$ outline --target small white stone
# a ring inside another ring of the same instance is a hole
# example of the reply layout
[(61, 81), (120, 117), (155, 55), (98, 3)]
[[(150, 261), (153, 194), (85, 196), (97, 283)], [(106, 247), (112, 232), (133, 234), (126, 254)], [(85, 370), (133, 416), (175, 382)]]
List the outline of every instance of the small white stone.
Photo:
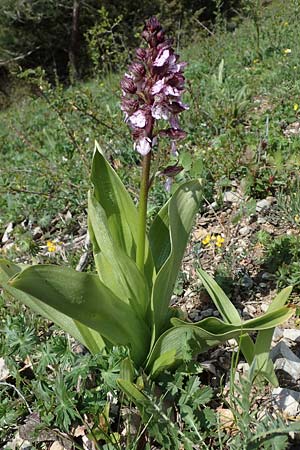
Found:
[(4, 234), (2, 238), (2, 243), (5, 243), (9, 240), (11, 232), (13, 231), (13, 222), (10, 222), (6, 228)]
[(72, 219), (72, 213), (70, 211), (69, 209), (65, 215), (65, 221), (68, 222)]
[(213, 203), (209, 204), (208, 208), (211, 209), (217, 209), (218, 205), (218, 204), (215, 200)]
[[(277, 358), (274, 364), (275, 372), (280, 371), (280, 375), (279, 373), (278, 376), (280, 380), (284, 381), (284, 385), (288, 384), (291, 385), (290, 382), (292, 382), (292, 384), (296, 384), (300, 377), (300, 361), (298, 362), (288, 360), (290, 359), (282, 358)], [(283, 382), (279, 384), (283, 385)]]
[(28, 450), (33, 448), (29, 441), (25, 440), (24, 439), (20, 437), (19, 432), (17, 432), (13, 440), (7, 443), (6, 446), (3, 447), (3, 450)]
[(257, 222), (259, 224), (264, 224), (268, 221), (266, 219), (262, 217), (258, 217)]
[(194, 307), (194, 303), (190, 301), (186, 301), (185, 306), (187, 310), (193, 310)]
[(239, 234), (242, 236), (246, 236), (251, 232), (251, 228), (249, 226), (245, 226), (241, 228), (240, 227)]
[(58, 441), (54, 441), (50, 447), (50, 449), (48, 450), (64, 450), (64, 446)]
[(242, 373), (245, 374), (247, 371), (248, 373), (249, 368), (249, 364), (244, 362), (242, 362), (237, 365), (237, 370)]
[(294, 329), (284, 329), (283, 332), (283, 338), (294, 342), (300, 342), (300, 330)]
[(234, 347), (237, 345), (236, 340), (232, 338), (233, 339), (229, 339), (227, 342), (229, 346)]
[(266, 209), (270, 208), (272, 201), (271, 203), (270, 199), (263, 199), (259, 201), (258, 201), (256, 205), (256, 212), (258, 213)]
[(42, 231), (41, 227), (38, 226), (34, 228), (32, 232), (32, 236), (34, 240), (37, 239), (38, 239), (43, 235), (43, 231)]
[(239, 203), (241, 200), (241, 198), (236, 192), (232, 191), (225, 191), (223, 195), (223, 200), (224, 202), (233, 203)]
[(282, 328), (276, 327), (273, 334), (273, 339), (271, 339), (275, 342), (278, 342), (283, 336), (283, 331), (285, 330), (280, 329)]
[(248, 314), (250, 315), (254, 315), (256, 314), (256, 310), (255, 306), (254, 306), (250, 304), (247, 305), (246, 304), (243, 312)]
[(264, 312), (266, 312), (268, 310), (269, 306), (269, 304), (265, 303), (261, 303), (260, 305), (260, 309)]
[(2, 380), (2, 381), (8, 378), (9, 376), (9, 371), (5, 363), (4, 357), (3, 359), (1, 356), (0, 361), (0, 380)]
[(277, 387), (272, 392), (273, 402), (286, 414), (293, 417), (296, 416), (299, 411), (300, 392), (297, 392), (289, 389)]

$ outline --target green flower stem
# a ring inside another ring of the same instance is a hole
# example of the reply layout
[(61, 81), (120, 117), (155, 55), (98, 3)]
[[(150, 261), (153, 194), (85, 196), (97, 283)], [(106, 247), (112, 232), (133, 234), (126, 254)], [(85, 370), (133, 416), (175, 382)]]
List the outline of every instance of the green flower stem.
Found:
[(149, 186), (149, 182), (151, 159), (151, 151), (143, 157), (142, 170), (140, 190), (139, 207), (139, 222), (137, 251), (136, 262), (138, 267), (143, 274), (144, 272), (145, 246), (146, 236), (147, 210), (147, 206)]

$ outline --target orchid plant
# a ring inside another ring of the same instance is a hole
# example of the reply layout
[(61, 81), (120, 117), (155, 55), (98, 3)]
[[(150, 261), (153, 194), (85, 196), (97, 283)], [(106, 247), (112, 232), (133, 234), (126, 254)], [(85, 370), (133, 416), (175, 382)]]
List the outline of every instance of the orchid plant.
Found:
[[(54, 322), (95, 353), (119, 345), (128, 346), (131, 358), (124, 363), (123, 379), (119, 381), (123, 390), (137, 402), (142, 400), (132, 382), (133, 369), (142, 371), (154, 379), (167, 369), (174, 369), (189, 355), (200, 353), (231, 338), (236, 339), (249, 364), (256, 358), (257, 369), (276, 385), (276, 379), (268, 354), (274, 328), (292, 315), (293, 310), (285, 304), (292, 288), (287, 288), (278, 295), (264, 316), (242, 322), (236, 309), (225, 294), (210, 276), (200, 269), (199, 275), (223, 319), (212, 317), (193, 323), (183, 319), (180, 310), (169, 306), (174, 287), (194, 219), (202, 204), (203, 181), (199, 180), (188, 181), (180, 186), (159, 212), (147, 230), (147, 199), (154, 177), (151, 173), (151, 165), (159, 152), (159, 138), (164, 137), (170, 138), (170, 153), (177, 154), (176, 143), (186, 135), (180, 127), (178, 119), (179, 114), (188, 108), (181, 100), (184, 91), (185, 79), (183, 73), (185, 65), (172, 48), (172, 41), (167, 38), (157, 18), (151, 18), (146, 23), (142, 35), (147, 47), (137, 49), (136, 58), (121, 82), (122, 94), (121, 108), (125, 114), (125, 119), (131, 129), (135, 149), (142, 156), (142, 168), (140, 194), (138, 208), (134, 203), (117, 174), (109, 164), (97, 142), (94, 154), (91, 175), (92, 187), (88, 199), (88, 224), (97, 273), (81, 273), (69, 268), (52, 265), (37, 265), (29, 267), (14, 264), (6, 260), (0, 261), (0, 280), (5, 292)], [(165, 169), (164, 174), (171, 175), (181, 169), (175, 165)], [(255, 344), (248, 334), (253, 331), (259, 331)], [(168, 121), (167, 126), (162, 126), (162, 121)]]

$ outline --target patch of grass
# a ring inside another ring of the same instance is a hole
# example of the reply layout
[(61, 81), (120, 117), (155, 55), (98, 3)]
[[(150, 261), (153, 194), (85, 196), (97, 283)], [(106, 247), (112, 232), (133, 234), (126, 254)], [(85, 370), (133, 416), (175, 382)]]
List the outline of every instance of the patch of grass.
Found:
[(263, 259), (263, 267), (270, 273), (275, 274), (278, 287), (282, 288), (291, 285), (295, 286), (293, 291), (299, 293), (300, 285), (300, 237), (291, 235), (275, 237), (275, 239), (267, 233), (264, 232), (259, 234), (258, 238), (258, 242), (263, 246), (265, 255)]

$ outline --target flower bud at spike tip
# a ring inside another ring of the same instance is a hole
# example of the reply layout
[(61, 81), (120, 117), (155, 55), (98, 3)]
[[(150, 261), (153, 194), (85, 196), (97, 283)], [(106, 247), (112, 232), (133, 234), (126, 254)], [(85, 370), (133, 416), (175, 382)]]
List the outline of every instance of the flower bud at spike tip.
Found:
[[(147, 44), (147, 48), (137, 48), (136, 53), (136, 58), (129, 67), (127, 72), (121, 82), (121, 86), (123, 94), (121, 101), (121, 108), (125, 114), (125, 119), (131, 129), (132, 137), (134, 141), (134, 147), (141, 155), (145, 155), (152, 151), (154, 138), (159, 135), (170, 139), (170, 152), (175, 150), (175, 141), (185, 138), (185, 132), (180, 129), (178, 115), (189, 107), (182, 102), (181, 96), (184, 92), (185, 82), (183, 71), (186, 64), (178, 61), (179, 57), (172, 47), (172, 40), (165, 37), (165, 33), (156, 17), (152, 17), (146, 22), (142, 35)], [(161, 127), (160, 120), (168, 121), (167, 127)]]

